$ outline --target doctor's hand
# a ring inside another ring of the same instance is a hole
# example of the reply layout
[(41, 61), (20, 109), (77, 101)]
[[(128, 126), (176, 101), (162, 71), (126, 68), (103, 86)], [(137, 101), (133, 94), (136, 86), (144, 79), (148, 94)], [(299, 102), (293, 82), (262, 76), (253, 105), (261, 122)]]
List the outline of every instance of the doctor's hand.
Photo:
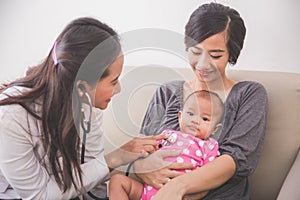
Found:
[(163, 158), (168, 157), (173, 157), (178, 156), (181, 152), (182, 151), (174, 150), (160, 150), (151, 154), (146, 158), (135, 161), (133, 166), (135, 174), (145, 182), (149, 185), (153, 186), (158, 189), (159, 189), (164, 185), (170, 181), (172, 179), (180, 175), (184, 174), (184, 172), (179, 172), (174, 170), (183, 169), (192, 169), (196, 167), (191, 164), (181, 163), (176, 163), (165, 161), (164, 162)]
[(144, 136), (136, 137), (124, 144), (119, 148), (109, 153), (105, 156), (106, 161), (110, 169), (112, 169), (129, 163), (137, 159), (142, 157), (146, 157), (151, 153), (152, 153), (158, 149), (158, 146), (157, 141), (163, 139), (167, 138), (167, 136), (165, 135), (157, 135), (155, 136)]

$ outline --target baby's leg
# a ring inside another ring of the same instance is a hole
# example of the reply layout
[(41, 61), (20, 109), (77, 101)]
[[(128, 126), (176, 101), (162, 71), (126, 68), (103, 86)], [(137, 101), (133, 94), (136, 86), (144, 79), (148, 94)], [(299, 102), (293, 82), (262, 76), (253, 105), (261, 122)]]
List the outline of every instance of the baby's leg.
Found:
[(109, 182), (109, 199), (112, 200), (140, 200), (143, 190), (143, 184), (122, 174), (116, 174), (111, 177), (111, 178)]

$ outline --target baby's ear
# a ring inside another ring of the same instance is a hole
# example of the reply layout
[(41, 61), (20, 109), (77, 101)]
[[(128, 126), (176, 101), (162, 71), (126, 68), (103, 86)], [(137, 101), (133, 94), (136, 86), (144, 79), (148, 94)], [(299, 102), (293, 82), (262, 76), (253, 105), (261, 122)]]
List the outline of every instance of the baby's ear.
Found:
[(221, 122), (220, 124), (219, 122), (215, 127), (215, 128), (212, 134), (214, 134), (220, 130), (222, 126)]
[(180, 122), (181, 119), (182, 111), (179, 111), (178, 114), (178, 119)]
[(178, 118), (179, 126), (181, 126), (182, 116), (182, 111), (179, 111), (178, 114)]

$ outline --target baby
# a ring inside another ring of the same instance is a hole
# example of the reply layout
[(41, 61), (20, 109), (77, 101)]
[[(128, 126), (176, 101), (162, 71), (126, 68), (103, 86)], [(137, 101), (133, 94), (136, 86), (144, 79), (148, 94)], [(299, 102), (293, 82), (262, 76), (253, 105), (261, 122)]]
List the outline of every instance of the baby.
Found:
[[(210, 136), (217, 132), (222, 127), (221, 122), (223, 114), (224, 106), (222, 101), (217, 94), (205, 90), (202, 90), (191, 93), (185, 100), (182, 111), (178, 111), (178, 116), (180, 131), (170, 130), (166, 130), (161, 134), (167, 134), (170, 136), (165, 140), (159, 141), (158, 144), (161, 150), (167, 149), (170, 150), (181, 150), (182, 152), (179, 156), (173, 157), (165, 157), (166, 161), (182, 163), (191, 163), (195, 166), (194, 170), (213, 160), (219, 155), (218, 146), (218, 142)], [(156, 194), (157, 189), (151, 186), (139, 182), (121, 174), (117, 174), (111, 177), (109, 185), (109, 196), (110, 200), (123, 200), (127, 199), (138, 200), (149, 200)], [(188, 172), (191, 170), (179, 170), (178, 171)]]

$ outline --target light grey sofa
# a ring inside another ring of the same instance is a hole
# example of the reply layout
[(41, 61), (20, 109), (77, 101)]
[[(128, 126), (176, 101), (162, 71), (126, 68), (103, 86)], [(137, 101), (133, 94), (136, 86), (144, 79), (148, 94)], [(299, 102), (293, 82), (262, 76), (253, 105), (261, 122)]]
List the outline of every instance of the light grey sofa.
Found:
[[(269, 102), (269, 108), (267, 130), (267, 134), (262, 155), (256, 170), (249, 178), (251, 197), (252, 200), (300, 200), (300, 155), (299, 151), (300, 141), (300, 74), (294, 73), (254, 71), (232, 70), (226, 71), (230, 77), (235, 80), (252, 80), (257, 81), (263, 84), (267, 90)], [(170, 68), (155, 66), (145, 66), (143, 67), (124, 67), (124, 71), (121, 79), (122, 89), (121, 93), (115, 96), (111, 104), (104, 114), (105, 148), (107, 152), (113, 148), (125, 142), (138, 133), (139, 127), (148, 104), (157, 86), (164, 82), (176, 79), (181, 79), (188, 80), (194, 76), (189, 68)]]

